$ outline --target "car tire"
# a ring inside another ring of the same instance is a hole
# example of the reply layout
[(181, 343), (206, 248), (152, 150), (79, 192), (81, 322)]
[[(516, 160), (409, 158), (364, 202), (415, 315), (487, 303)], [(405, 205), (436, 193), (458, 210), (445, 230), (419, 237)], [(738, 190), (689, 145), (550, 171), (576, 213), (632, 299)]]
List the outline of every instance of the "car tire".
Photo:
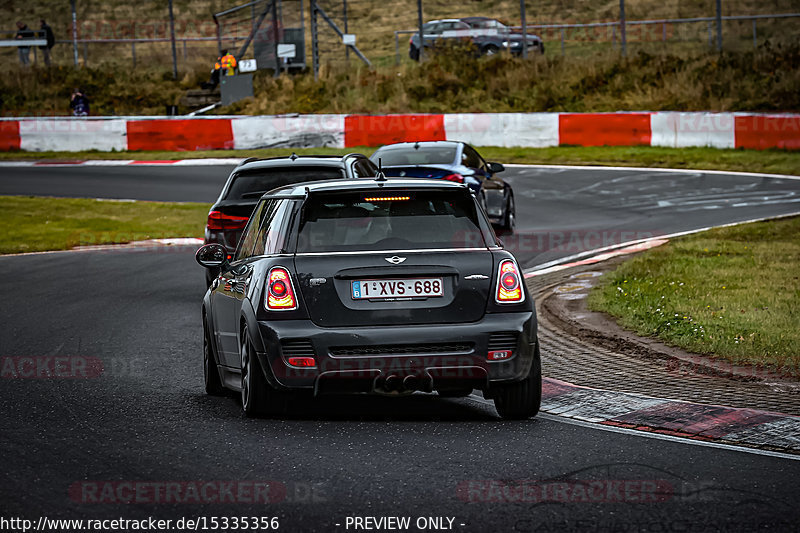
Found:
[(204, 317), (203, 352), (203, 359), (204, 381), (205, 390), (207, 394), (217, 396), (223, 394), (225, 390), (222, 384), (219, 372), (212, 350), (208, 335)]
[(419, 61), (419, 54), (420, 56), (419, 50), (416, 46), (410, 45), (409, 52), (409, 56), (412, 60), (417, 61)]
[(513, 233), (515, 226), (516, 217), (515, 212), (515, 203), (514, 199), (513, 194), (509, 194), (503, 220), (502, 228), (509, 233)]
[(242, 385), (241, 395), (243, 412), (248, 417), (254, 417), (267, 414), (270, 401), (270, 388), (264, 376), (257, 356), (249, 340), (249, 333), (246, 325), (242, 332), (240, 353), (241, 357)]
[(539, 411), (541, 402), (542, 383), (541, 372), (541, 364), (537, 346), (535, 357), (528, 376), (520, 382), (498, 386), (492, 391), (495, 407), (501, 418), (508, 420), (525, 420), (536, 415)]

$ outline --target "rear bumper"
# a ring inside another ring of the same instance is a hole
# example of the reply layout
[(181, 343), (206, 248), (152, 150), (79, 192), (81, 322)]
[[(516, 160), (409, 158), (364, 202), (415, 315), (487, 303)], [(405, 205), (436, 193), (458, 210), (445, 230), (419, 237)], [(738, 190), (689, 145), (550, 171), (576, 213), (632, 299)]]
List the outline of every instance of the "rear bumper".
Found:
[[(259, 322), (259, 332), (264, 349), (257, 352), (268, 381), (274, 387), (285, 390), (302, 389), (312, 391), (316, 394), (403, 391), (404, 387), (398, 384), (410, 376), (408, 389), (429, 391), (471, 388), (487, 389), (490, 384), (519, 381), (528, 375), (535, 352), (536, 338), (536, 318), (533, 312), (487, 314), (478, 322), (463, 324), (450, 324), (340, 328), (321, 328), (306, 320), (295, 320)], [(314, 356), (316, 363), (315, 368), (294, 368), (287, 363), (288, 355)], [(511, 356), (503, 361), (487, 361), (491, 340), (493, 349), (503, 346), (510, 348)]]

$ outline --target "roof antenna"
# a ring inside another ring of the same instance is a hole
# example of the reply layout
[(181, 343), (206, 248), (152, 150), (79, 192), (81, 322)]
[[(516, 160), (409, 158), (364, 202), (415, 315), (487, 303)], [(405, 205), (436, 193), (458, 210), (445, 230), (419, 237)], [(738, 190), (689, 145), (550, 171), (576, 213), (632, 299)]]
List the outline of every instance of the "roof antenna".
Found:
[(378, 172), (375, 181), (379, 182), (383, 182), (387, 181), (387, 179), (382, 169), (382, 158), (378, 157)]

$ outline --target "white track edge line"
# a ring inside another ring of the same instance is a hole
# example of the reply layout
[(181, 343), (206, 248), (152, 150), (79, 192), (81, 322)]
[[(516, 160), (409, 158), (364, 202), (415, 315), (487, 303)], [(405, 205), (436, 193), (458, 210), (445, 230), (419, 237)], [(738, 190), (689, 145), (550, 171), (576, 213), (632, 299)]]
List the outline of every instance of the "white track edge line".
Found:
[(651, 171), (669, 173), (700, 174), (730, 175), (745, 177), (756, 177), (800, 180), (800, 176), (792, 175), (760, 173), (704, 169), (687, 169), (665, 168), (632, 167), (622, 166), (578, 165), (557, 165), (535, 164), (518, 164), (511, 163), (503, 165), (508, 168), (530, 168), (559, 169), (568, 170), (572, 169), (585, 170), (610, 170), (621, 171), (625, 170), (638, 171)]
[(705, 227), (697, 229), (688, 230), (671, 234), (630, 241), (622, 243), (583, 252), (558, 259), (532, 267), (523, 271), (524, 275), (539, 273), (543, 270), (575, 261), (592, 257), (605, 252), (613, 251), (657, 240), (670, 239), (693, 234), (718, 228), (732, 227), (745, 224), (800, 216), (800, 210), (792, 213), (763, 217), (714, 226)]
[[(791, 460), (800, 461), (800, 455), (791, 454), (741, 446), (692, 439), (685, 437), (681, 437), (613, 426), (588, 422), (550, 414), (545, 412), (540, 412), (534, 418), (540, 418), (549, 421), (609, 432), (686, 444), (713, 448)], [(493, 403), (471, 394), (467, 399), (493, 407)]]

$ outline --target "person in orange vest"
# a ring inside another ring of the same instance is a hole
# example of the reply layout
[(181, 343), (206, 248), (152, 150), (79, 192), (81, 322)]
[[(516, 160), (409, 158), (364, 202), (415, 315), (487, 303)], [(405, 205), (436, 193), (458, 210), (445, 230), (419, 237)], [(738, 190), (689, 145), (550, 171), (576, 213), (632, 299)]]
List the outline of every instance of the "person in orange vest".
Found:
[(237, 65), (237, 61), (233, 54), (228, 53), (226, 49), (222, 51), (222, 56), (220, 59), (221, 68), (223, 69), (223, 74), (229, 76), (234, 75)]
[(211, 77), (207, 82), (203, 82), (201, 85), (202, 88), (208, 90), (214, 90), (219, 83), (220, 74), (222, 69), (222, 61), (223, 57), (227, 52), (227, 50), (222, 50), (223, 56), (219, 56), (216, 60), (213, 68), (211, 72)]

